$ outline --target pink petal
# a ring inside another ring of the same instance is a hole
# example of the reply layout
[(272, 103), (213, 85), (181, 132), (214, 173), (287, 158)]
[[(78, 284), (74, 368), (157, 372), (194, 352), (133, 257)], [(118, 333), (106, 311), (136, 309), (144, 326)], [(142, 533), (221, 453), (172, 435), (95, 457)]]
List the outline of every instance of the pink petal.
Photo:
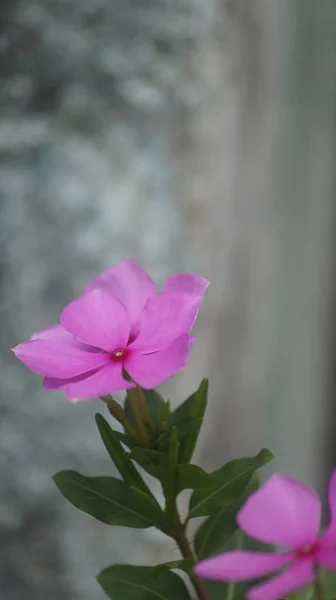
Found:
[(183, 334), (167, 347), (160, 351), (149, 354), (142, 354), (136, 351), (130, 351), (124, 362), (124, 366), (126, 370), (135, 382), (146, 389), (152, 389), (159, 385), (165, 381), (186, 365), (188, 354), (192, 344), (195, 338), (187, 334)]
[(179, 292), (191, 294), (203, 297), (211, 283), (207, 279), (198, 276), (191, 273), (182, 273), (180, 274), (175, 274), (169, 277), (164, 284), (162, 289), (162, 293), (166, 293)]
[(236, 517), (239, 525), (248, 535), (266, 543), (297, 548), (314, 543), (318, 535), (320, 524), (321, 506), (319, 498), (315, 491), (309, 487), (289, 477), (279, 474), (275, 474), (256, 492), (251, 495)]
[(316, 579), (316, 575), (312, 559), (306, 559), (297, 562), (281, 573), (268, 581), (267, 582), (251, 588), (247, 594), (247, 598), (250, 600), (278, 600), (297, 590), (310, 584)]
[(334, 470), (329, 481), (328, 492), (328, 498), (330, 518), (329, 524), (326, 530), (321, 539), (323, 543), (328, 545), (336, 543), (336, 470)]
[(316, 562), (324, 567), (332, 570), (336, 569), (336, 547), (325, 547), (322, 545), (317, 551), (315, 555)]
[(270, 573), (282, 567), (292, 561), (294, 557), (293, 553), (280, 554), (262, 553), (250, 551), (237, 551), (239, 550), (220, 554), (202, 561), (194, 568), (194, 572), (201, 577), (217, 580), (237, 582), (260, 577)]
[(78, 340), (60, 324), (55, 325), (37, 332), (31, 336), (31, 340), (41, 339), (57, 341), (83, 350), (87, 350), (95, 353), (98, 349)]
[(167, 293), (148, 300), (141, 316), (141, 326), (139, 335), (136, 339), (129, 347), (133, 349), (139, 349), (149, 352), (161, 350), (182, 334), (190, 331), (196, 318), (202, 300), (202, 296), (196, 296), (184, 293)]
[(99, 288), (109, 291), (113, 296), (123, 303), (127, 310), (131, 324), (131, 333), (134, 338), (137, 334), (139, 325), (138, 321), (142, 310), (148, 298), (156, 295), (156, 288), (155, 284), (146, 272), (132, 259), (126, 259), (105, 272), (96, 279), (91, 282), (86, 291)]
[(101, 354), (86, 352), (61, 343), (45, 340), (33, 340), (21, 344), (17, 346), (13, 350), (17, 358), (32, 370), (40, 374), (55, 378), (69, 378), (92, 370), (106, 363), (109, 357), (105, 354)]
[(93, 374), (97, 371), (101, 369), (101, 367), (97, 368), (93, 370), (79, 375), (71, 378), (61, 379), (60, 378), (44, 377), (43, 382), (43, 388), (50, 391), (55, 390), (63, 389), (67, 385), (71, 383), (75, 383), (83, 380)]
[(127, 312), (124, 306), (107, 292), (99, 289), (97, 289), (80, 297), (65, 308), (61, 316), (61, 321), (64, 327), (74, 335), (77, 336), (88, 343), (108, 351), (112, 351), (126, 346), (129, 337), (130, 327)]
[(77, 383), (70, 383), (66, 388), (66, 396), (71, 401), (82, 400), (86, 400), (134, 387), (132, 383), (126, 381), (122, 376), (122, 363), (120, 362), (115, 363), (111, 362), (92, 374), (88, 374), (88, 376)]

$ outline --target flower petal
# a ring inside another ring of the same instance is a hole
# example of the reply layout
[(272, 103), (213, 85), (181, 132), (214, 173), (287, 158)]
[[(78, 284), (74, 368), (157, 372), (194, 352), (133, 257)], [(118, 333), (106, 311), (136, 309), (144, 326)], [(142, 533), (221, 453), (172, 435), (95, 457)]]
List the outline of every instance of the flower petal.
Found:
[(237, 582), (260, 577), (268, 574), (284, 566), (294, 559), (294, 554), (290, 553), (282, 554), (276, 554), (237, 550), (220, 554), (202, 561), (194, 568), (194, 572), (201, 577), (217, 580)]
[(315, 557), (318, 564), (324, 567), (332, 570), (336, 568), (336, 547), (325, 547), (322, 545), (317, 551)]
[(61, 321), (64, 327), (74, 335), (77, 336), (88, 343), (108, 351), (112, 351), (116, 349), (125, 347), (129, 338), (130, 328), (127, 312), (125, 308), (120, 302), (105, 291), (97, 289), (80, 297), (65, 308), (61, 316)]
[(156, 285), (146, 272), (132, 259), (126, 259), (103, 273), (89, 284), (87, 291), (98, 288), (106, 290), (126, 306), (131, 325), (131, 333), (134, 338), (137, 333), (139, 325), (138, 321), (142, 310), (148, 298), (156, 295)]
[(92, 375), (97, 371), (102, 368), (101, 366), (89, 371), (81, 374), (74, 377), (64, 379), (49, 377), (44, 377), (43, 382), (43, 388), (50, 391), (59, 390), (65, 388), (67, 384), (79, 382), (83, 380)]
[(162, 349), (167, 346), (183, 333), (188, 333), (191, 329), (195, 320), (202, 301), (202, 297), (183, 293), (167, 293), (148, 300), (142, 314), (140, 332), (137, 338), (129, 347), (133, 349), (139, 349), (149, 352), (154, 352)]
[(310, 584), (316, 579), (316, 575), (312, 559), (304, 559), (295, 563), (283, 572), (268, 581), (257, 586), (252, 587), (247, 594), (248, 600), (278, 600), (297, 590)]
[(289, 477), (279, 474), (275, 474), (256, 492), (250, 496), (236, 517), (239, 525), (248, 535), (266, 543), (297, 548), (314, 543), (317, 538), (320, 526), (321, 504), (317, 493), (309, 487)]
[(187, 293), (199, 296), (204, 296), (209, 286), (210, 286), (210, 282), (206, 279), (198, 276), (191, 273), (182, 273), (178, 274), (175, 274), (169, 277), (165, 282), (162, 289), (162, 293), (170, 293), (174, 292), (183, 293)]
[(92, 352), (97, 352), (97, 348), (95, 347), (80, 341), (76, 338), (60, 324), (55, 325), (50, 327), (39, 331), (32, 335), (31, 340), (41, 339), (57, 341), (73, 347)]
[(328, 498), (330, 518), (329, 524), (325, 532), (321, 538), (321, 542), (325, 545), (335, 544), (336, 542), (336, 470), (334, 470), (329, 481), (328, 492)]
[(40, 374), (55, 378), (70, 378), (92, 370), (106, 363), (108, 359), (108, 355), (87, 352), (67, 345), (52, 341), (44, 340), (32, 340), (18, 345), (13, 350), (17, 358), (32, 370)]
[(146, 389), (151, 389), (162, 383), (186, 365), (188, 354), (192, 344), (195, 338), (187, 334), (182, 334), (167, 347), (160, 351), (146, 355), (136, 351), (130, 351), (124, 362), (124, 366), (126, 370), (135, 382)]
[(126, 381), (122, 376), (122, 362), (117, 362), (115, 363), (111, 362), (92, 374), (88, 374), (86, 378), (81, 380), (76, 383), (71, 383), (66, 386), (66, 396), (70, 401), (85, 400), (109, 394), (134, 387), (132, 383)]

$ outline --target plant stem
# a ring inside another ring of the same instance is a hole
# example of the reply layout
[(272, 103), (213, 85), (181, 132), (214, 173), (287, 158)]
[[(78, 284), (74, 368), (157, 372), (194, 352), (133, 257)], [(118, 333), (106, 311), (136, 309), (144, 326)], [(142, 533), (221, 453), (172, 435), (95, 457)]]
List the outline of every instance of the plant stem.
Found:
[(148, 437), (146, 429), (145, 424), (142, 418), (141, 408), (138, 401), (138, 398), (131, 392), (135, 391), (131, 389), (129, 392), (129, 405), (136, 424), (139, 440), (142, 446), (147, 447), (148, 445)]
[[(195, 557), (189, 542), (186, 536), (184, 528), (181, 526), (177, 534), (175, 534), (174, 538), (178, 546), (183, 557), (184, 558), (195, 560)], [(208, 595), (205, 584), (199, 577), (194, 574), (191, 574), (190, 577), (196, 592), (198, 600), (209, 600)]]
[(115, 401), (111, 395), (106, 396), (101, 396), (100, 399), (105, 402), (111, 415), (121, 424), (122, 424), (126, 433), (135, 439), (137, 439), (137, 435), (135, 431), (131, 426), (126, 416), (124, 411), (120, 405)]
[(324, 590), (322, 584), (321, 579), (318, 577), (315, 581), (313, 586), (316, 599), (319, 600), (325, 600)]
[(141, 415), (142, 415), (143, 419), (149, 426), (151, 430), (152, 434), (155, 434), (155, 426), (151, 417), (145, 397), (142, 389), (140, 386), (136, 385), (135, 391), (137, 396)]

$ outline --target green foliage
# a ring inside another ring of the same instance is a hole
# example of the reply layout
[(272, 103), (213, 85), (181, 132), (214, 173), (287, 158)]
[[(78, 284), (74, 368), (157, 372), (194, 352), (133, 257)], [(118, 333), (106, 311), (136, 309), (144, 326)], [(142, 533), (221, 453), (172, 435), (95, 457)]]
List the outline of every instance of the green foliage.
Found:
[(130, 459), (128, 454), (123, 448), (115, 433), (101, 414), (95, 414), (96, 422), (103, 442), (111, 458), (127, 486), (137, 487), (154, 500), (154, 498), (141, 476)]
[[(142, 393), (146, 401), (147, 406), (151, 417), (155, 425), (159, 423), (163, 408), (165, 404), (164, 400), (159, 393), (154, 390), (148, 390), (142, 389)], [(135, 428), (136, 424), (130, 403), (130, 390), (128, 390), (125, 402), (124, 410), (127, 417), (132, 426)]]
[[(190, 600), (190, 595), (183, 581), (174, 571), (183, 571), (198, 590), (198, 596), (205, 600), (192, 573), (194, 563), (193, 550), (197, 556), (198, 560), (229, 549), (243, 547), (257, 549), (262, 546), (247, 538), (238, 528), (236, 521), (237, 512), (246, 499), (258, 486), (258, 469), (268, 463), (273, 457), (269, 451), (263, 450), (256, 456), (231, 461), (210, 474), (190, 462), (197, 442), (207, 402), (208, 382), (203, 380), (198, 390), (171, 413), (169, 401), (165, 401), (155, 390), (143, 390), (138, 387), (128, 391), (124, 408), (110, 396), (103, 397), (111, 415), (124, 427), (123, 431), (115, 431), (102, 415), (96, 414), (97, 427), (106, 449), (122, 479), (111, 477), (86, 477), (74, 471), (61, 471), (55, 475), (54, 480), (60, 491), (74, 506), (106, 524), (137, 528), (155, 527), (173, 539), (181, 550), (182, 558), (151, 567), (120, 565), (112, 565), (98, 574), (98, 581), (105, 592), (112, 600)], [(246, 584), (235, 585), (216, 582), (205, 582), (209, 595), (209, 600), (241, 600), (247, 588)], [(137, 466), (158, 480), (162, 486), (165, 502), (163, 510), (148, 486)], [(185, 489), (192, 490), (186, 522), (182, 524), (177, 508), (177, 497)], [(196, 517), (206, 517), (196, 531), (193, 548), (187, 538), (186, 528), (190, 519)]]
[(179, 461), (181, 464), (190, 462), (197, 442), (204, 415), (206, 409), (208, 393), (208, 380), (204, 379), (201, 383), (199, 389), (177, 408), (170, 416), (168, 426), (176, 426), (180, 443)]
[(137, 447), (132, 450), (130, 454), (130, 458), (134, 460), (146, 471), (151, 475), (156, 478), (160, 480), (163, 472), (166, 459), (166, 455), (160, 451), (149, 449), (145, 449)]
[(194, 559), (179, 559), (177, 560), (168, 562), (157, 565), (153, 568), (153, 575), (156, 576), (162, 572), (168, 570), (180, 570), (188, 574), (190, 574), (195, 563)]
[(146, 496), (137, 494), (122, 481), (111, 477), (86, 477), (74, 471), (60, 471), (53, 477), (56, 485), (69, 502), (82, 511), (109, 525), (121, 526), (137, 528), (146, 528), (163, 522), (161, 510), (155, 508), (151, 500)]
[(144, 567), (124, 565), (113, 565), (103, 570), (98, 576), (97, 579), (107, 596), (113, 600), (190, 600), (190, 596), (185, 585), (179, 576), (167, 569), (163, 569), (155, 572), (154, 567)]
[(228, 506), (225, 503), (221, 506), (215, 509), (212, 513), (199, 527), (196, 532), (194, 543), (195, 550), (198, 558), (200, 560), (225, 550), (228, 544), (238, 530), (238, 525), (236, 519), (236, 514), (245, 502), (249, 495), (255, 491), (259, 486), (259, 477), (258, 473), (254, 473), (240, 498)]
[(215, 508), (225, 505), (228, 506), (238, 498), (240, 497), (254, 472), (261, 467), (265, 465), (273, 459), (273, 455), (267, 450), (263, 449), (256, 457), (236, 459), (227, 463), (222, 467), (211, 474), (216, 483), (217, 487), (213, 490), (201, 491), (196, 491), (191, 495), (190, 503), (189, 518), (210, 515)]
[(216, 489), (216, 483), (211, 476), (198, 466), (191, 464), (183, 464), (177, 466), (177, 483), (176, 488), (177, 494), (186, 489), (197, 490), (212, 490)]

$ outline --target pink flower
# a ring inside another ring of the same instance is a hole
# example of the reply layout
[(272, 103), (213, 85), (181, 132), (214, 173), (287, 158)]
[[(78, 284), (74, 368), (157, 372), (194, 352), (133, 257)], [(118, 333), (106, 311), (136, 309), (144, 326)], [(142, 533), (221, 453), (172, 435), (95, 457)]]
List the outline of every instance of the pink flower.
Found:
[(194, 339), (189, 333), (194, 323), (204, 295), (209, 285), (206, 279), (188, 273), (171, 276), (165, 283), (161, 295), (157, 294), (155, 284), (144, 270), (131, 259), (127, 259), (104, 273), (90, 284), (85, 294), (64, 308), (61, 318), (61, 323), (34, 334), (30, 340), (15, 347), (13, 352), (27, 367), (44, 376), (43, 386), (50, 390), (65, 388), (68, 400), (82, 400), (104, 395), (132, 387), (134, 383), (125, 380), (122, 373), (123, 367), (134, 381), (143, 387), (149, 389), (157, 386), (185, 366), (190, 348)]
[(273, 475), (258, 491), (251, 495), (237, 516), (237, 521), (241, 529), (248, 535), (262, 542), (271, 543), (277, 546), (287, 547), (288, 551), (276, 554), (238, 550), (224, 553), (200, 562), (195, 569), (197, 575), (210, 579), (236, 582), (265, 576), (283, 567), (287, 567), (269, 580), (252, 588), (248, 593), (249, 600), (277, 600), (313, 582), (317, 577), (317, 568), (320, 566), (336, 570), (336, 469), (332, 474), (329, 484), (330, 523), (326, 531), (320, 536), (321, 504), (318, 495), (309, 487), (289, 477), (279, 474)]

